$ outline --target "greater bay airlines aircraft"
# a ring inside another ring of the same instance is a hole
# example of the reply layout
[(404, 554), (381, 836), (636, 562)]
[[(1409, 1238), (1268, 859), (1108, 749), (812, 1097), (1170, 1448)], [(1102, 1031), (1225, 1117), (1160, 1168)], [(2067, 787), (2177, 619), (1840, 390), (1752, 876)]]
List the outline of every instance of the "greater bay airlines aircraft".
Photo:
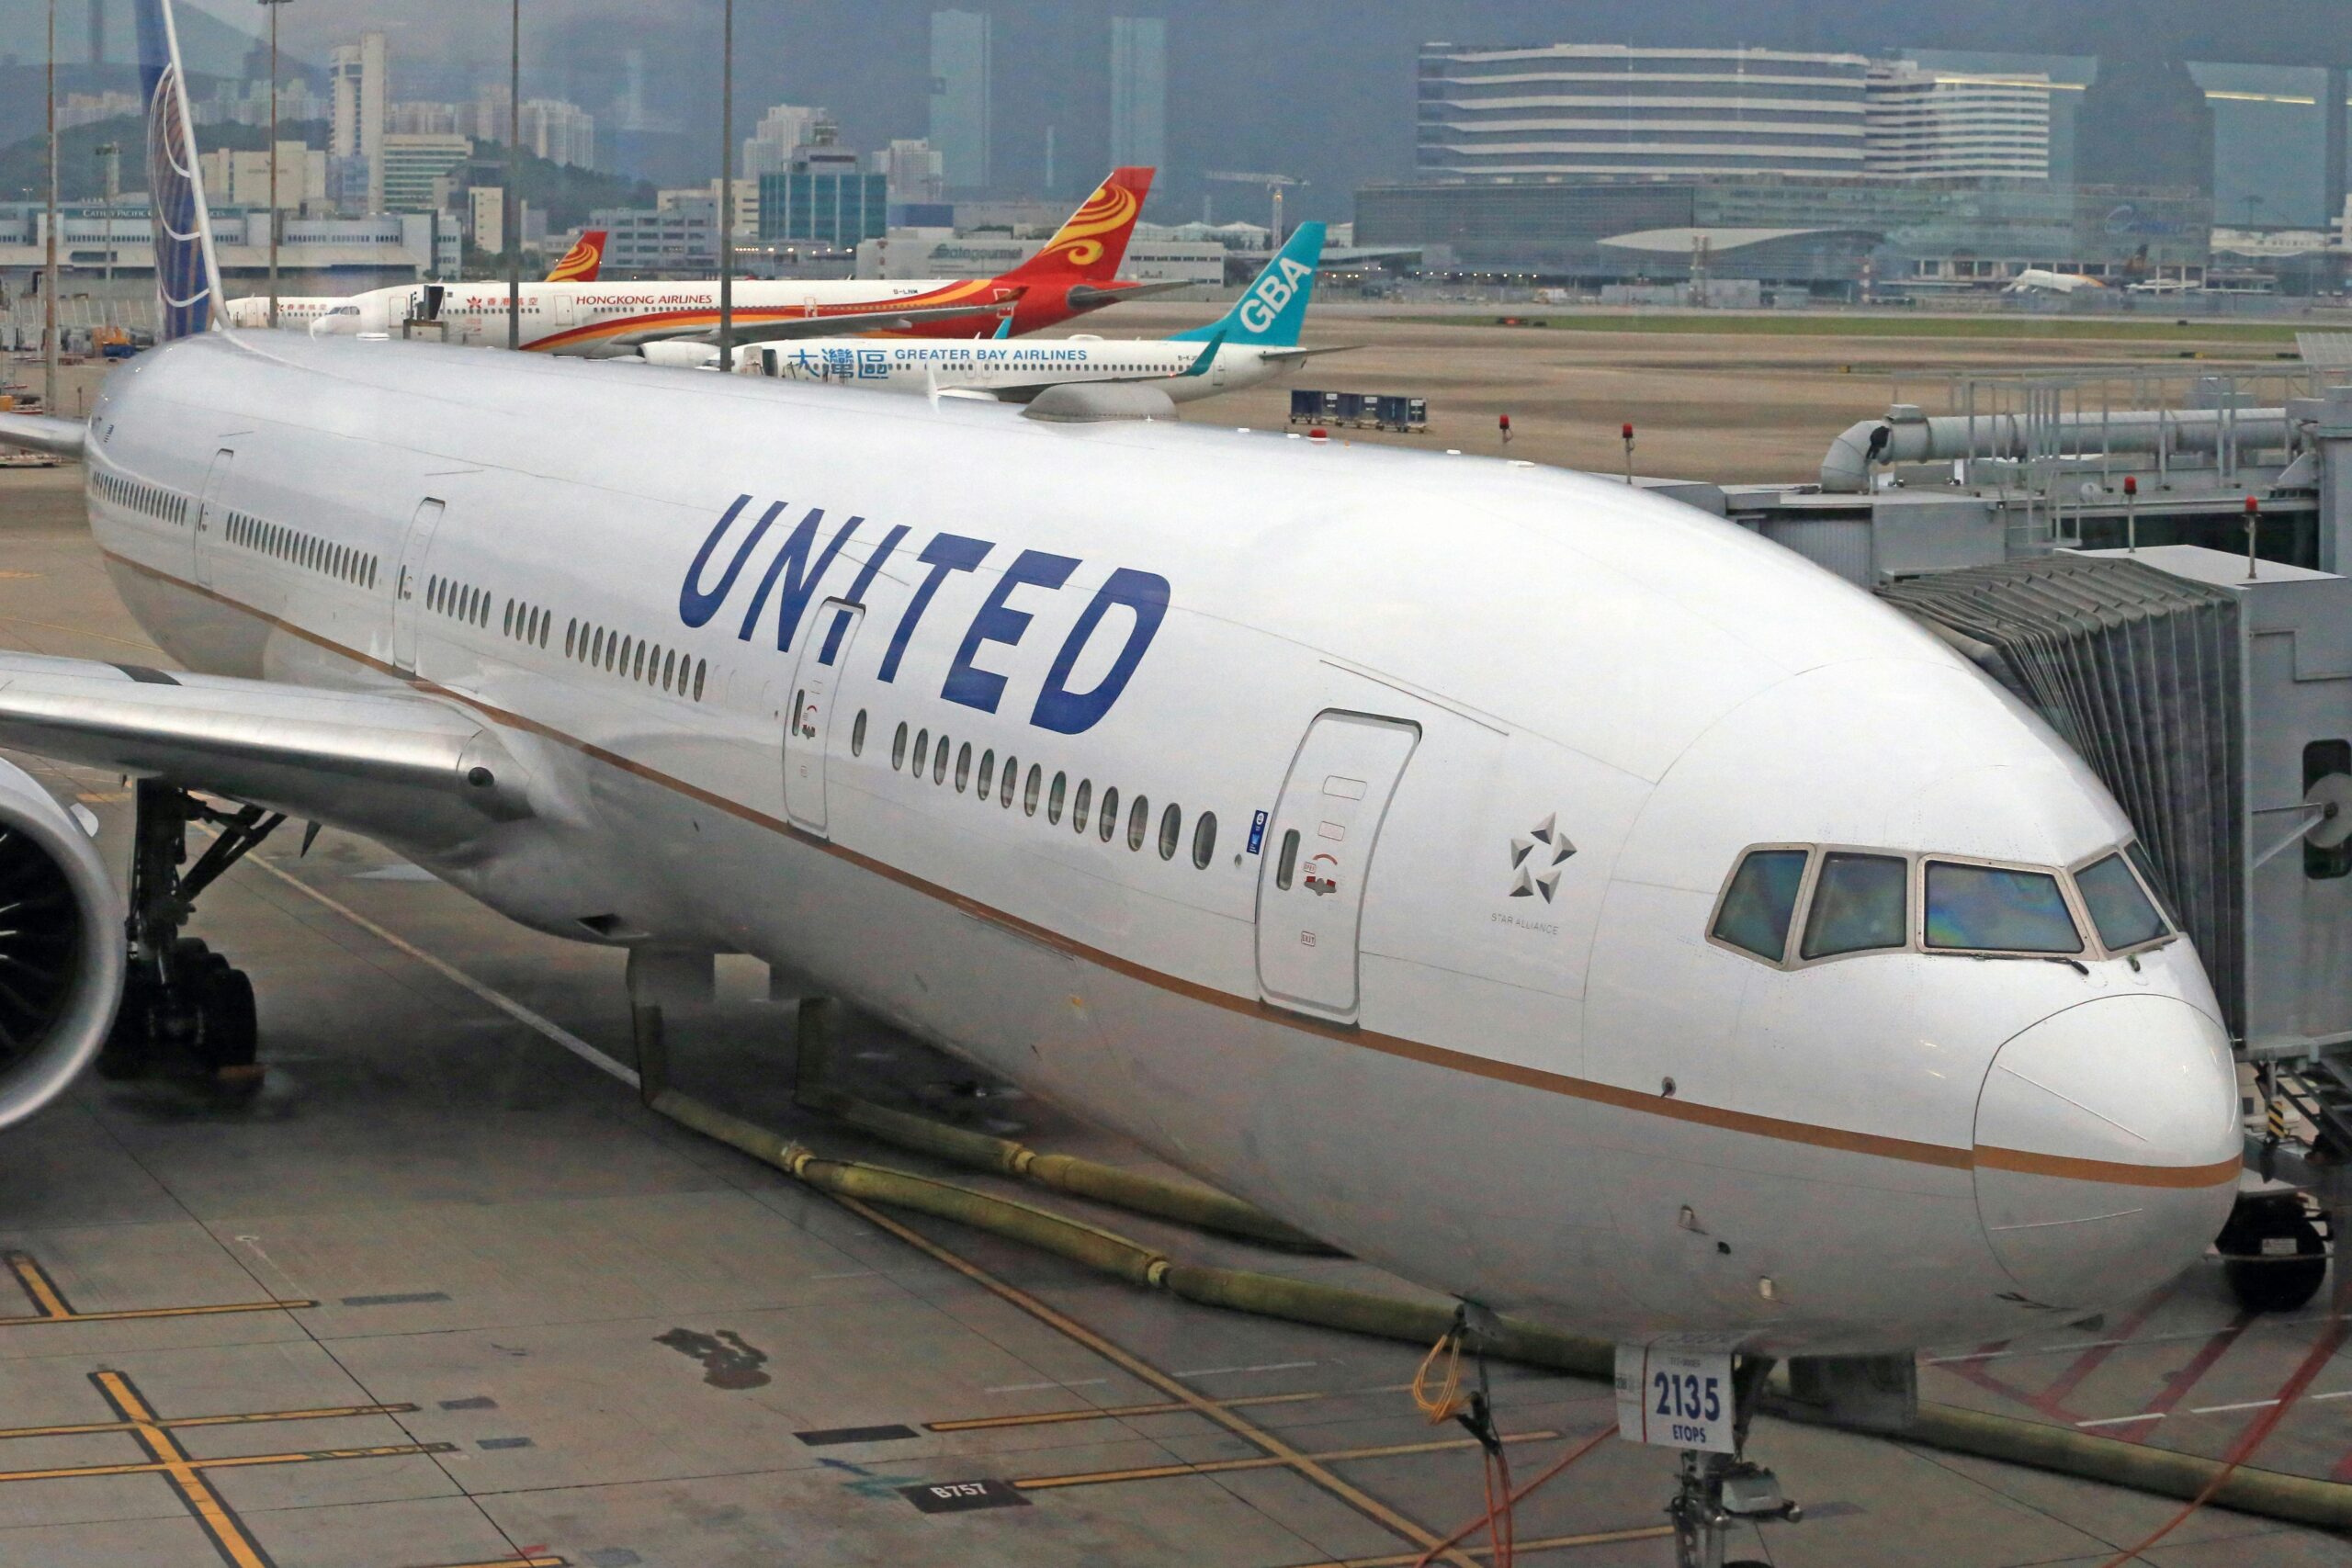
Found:
[[(2138, 1294), (2198, 1258), (2228, 1213), (2240, 1167), (2233, 1062), (2214, 997), (2118, 806), (2061, 739), (1939, 640), (1795, 556), (1690, 508), (1561, 470), (1155, 423), (1045, 423), (1011, 408), (655, 369), (635, 374), (432, 345), (207, 331), (219, 295), (176, 71), (149, 65), (164, 344), (110, 375), (86, 424), (0, 415), (0, 436), (82, 457), (92, 529), (118, 591), (184, 671), (13, 653), (0, 660), (0, 743), (139, 776), (141, 868), (174, 851), (189, 789), (250, 804), (220, 818), (247, 842), (281, 812), (369, 834), (509, 917), (545, 931), (675, 953), (749, 953), (1106, 1124), (1312, 1233), (1446, 1294), (1639, 1346), (1672, 1334), (1719, 1350), (1845, 1355), (2006, 1335)], [(105, 1036), (123, 992), (120, 907), (81, 830), (20, 771), (0, 770), (0, 878), (51, 899), (51, 918), (6, 935), (48, 977), (11, 1006), (0, 1122), (61, 1093)], [(142, 917), (124, 1032), (249, 1029), (249, 992)], [(163, 0), (142, 0), (151, 62), (170, 59)]]
[[(738, 343), (770, 342), (854, 332), (976, 338), (1007, 323), (1015, 334), (1058, 323), (1117, 301), (1163, 292), (1183, 285), (1126, 281), (1115, 277), (1153, 176), (1149, 167), (1115, 169), (1037, 253), (1001, 276), (985, 279), (736, 280), (732, 286), (734, 333)], [(716, 343), (719, 286), (713, 280), (662, 282), (535, 283), (519, 289), (520, 346), (531, 351), (576, 357), (635, 356), (645, 344), (661, 342)], [(446, 343), (504, 346), (508, 329), (508, 294), (503, 283), (402, 286), (357, 295), (317, 321), (316, 334), (398, 333), (408, 321), (435, 321)], [(228, 308), (232, 324), (253, 326), (254, 300), (239, 299)]]
[[(1111, 340), (1089, 335), (1023, 342), (999, 339), (967, 343), (850, 338), (742, 346), (735, 354), (736, 368), (784, 378), (1027, 403), (1049, 387), (1092, 383), (1148, 383), (1180, 403), (1254, 386), (1289, 374), (1312, 355), (1340, 351), (1347, 345), (1311, 349), (1300, 346), (1300, 336), (1324, 240), (1324, 224), (1303, 223), (1230, 310), (1216, 322), (1161, 339)], [(693, 368), (716, 365), (717, 349), (700, 344), (652, 344), (641, 355), (651, 363)]]
[[(548, 272), (546, 282), (593, 282), (598, 277), (609, 231), (604, 229), (587, 229)], [(277, 318), (282, 328), (310, 329), (314, 323), (340, 314), (356, 315), (356, 296), (279, 296)], [(231, 300), (224, 313), (229, 325), (259, 329), (269, 325), (269, 301), (266, 296), (251, 296)]]

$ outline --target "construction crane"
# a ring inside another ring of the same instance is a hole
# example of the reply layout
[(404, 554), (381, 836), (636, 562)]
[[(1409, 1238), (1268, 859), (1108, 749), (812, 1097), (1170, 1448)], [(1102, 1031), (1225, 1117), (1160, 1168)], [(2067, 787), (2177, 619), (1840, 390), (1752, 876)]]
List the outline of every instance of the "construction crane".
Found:
[(1309, 181), (1284, 175), (1255, 172), (1208, 172), (1202, 176), (1208, 181), (1261, 186), (1270, 191), (1272, 212), (1270, 248), (1279, 249), (1284, 239), (1283, 217), (1283, 190), (1291, 186), (1305, 186)]

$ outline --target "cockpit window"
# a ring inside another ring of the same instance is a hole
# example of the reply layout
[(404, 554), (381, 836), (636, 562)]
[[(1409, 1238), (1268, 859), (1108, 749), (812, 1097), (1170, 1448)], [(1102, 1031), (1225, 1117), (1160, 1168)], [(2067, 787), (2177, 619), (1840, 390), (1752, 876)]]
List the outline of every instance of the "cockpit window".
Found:
[(1929, 948), (2056, 954), (2081, 953), (2083, 946), (2055, 875), (2046, 873), (1930, 860), (1926, 868), (1926, 941)]
[(1811, 900), (1801, 954), (1807, 960), (1876, 949), (1905, 947), (1909, 940), (1906, 911), (1909, 863), (1901, 857), (1833, 852), (1826, 853)]
[(2075, 874), (2086, 907), (2105, 947), (2119, 952), (2166, 935), (2166, 923), (2138, 882), (2121, 854), (2111, 854)]
[(1751, 851), (1741, 863), (1724, 898), (1713, 933), (1719, 940), (1777, 964), (1781, 960), (1808, 858), (1807, 851), (1793, 849)]
[(2125, 846), (2123, 853), (2138, 872), (2144, 887), (2155, 903), (2160, 914), (2170, 929), (2179, 930), (2181, 922), (2174, 904), (2165, 891), (2165, 885), (2143, 844), (2136, 840)]

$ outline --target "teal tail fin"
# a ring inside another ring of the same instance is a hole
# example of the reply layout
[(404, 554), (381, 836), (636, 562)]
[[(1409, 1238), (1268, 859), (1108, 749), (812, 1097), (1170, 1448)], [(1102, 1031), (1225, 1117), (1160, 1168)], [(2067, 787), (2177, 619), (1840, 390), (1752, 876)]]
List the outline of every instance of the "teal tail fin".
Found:
[(1204, 342), (1220, 335), (1228, 344), (1292, 348), (1298, 344), (1325, 238), (1325, 224), (1314, 220), (1301, 225), (1225, 317), (1209, 325), (1171, 335), (1171, 341)]

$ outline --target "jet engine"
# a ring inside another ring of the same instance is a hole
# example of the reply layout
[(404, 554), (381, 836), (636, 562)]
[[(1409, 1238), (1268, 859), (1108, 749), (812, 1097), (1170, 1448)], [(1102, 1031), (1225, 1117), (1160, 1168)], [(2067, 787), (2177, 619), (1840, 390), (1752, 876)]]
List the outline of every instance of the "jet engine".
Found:
[(23, 770), (0, 761), (0, 1130), (22, 1122), (61, 1095), (100, 1052), (123, 992), (125, 966), (122, 898), (81, 823)]

